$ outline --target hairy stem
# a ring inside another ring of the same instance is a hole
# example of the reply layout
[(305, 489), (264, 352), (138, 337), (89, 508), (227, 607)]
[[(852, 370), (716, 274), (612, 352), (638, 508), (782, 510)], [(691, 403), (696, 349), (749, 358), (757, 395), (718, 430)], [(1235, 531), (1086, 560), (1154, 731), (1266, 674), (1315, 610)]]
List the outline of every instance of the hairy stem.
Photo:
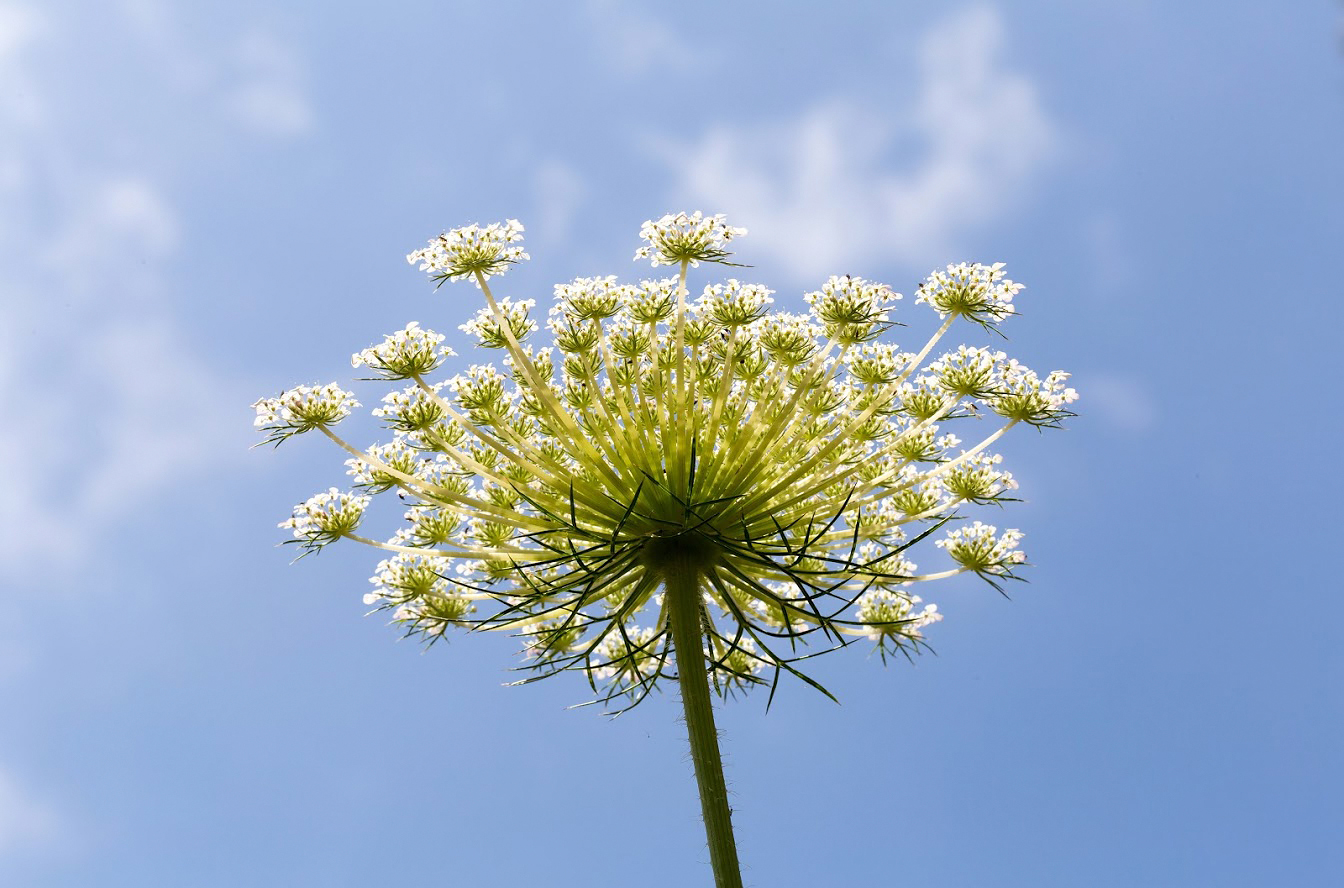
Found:
[(665, 561), (664, 575), (671, 632), (677, 660), (677, 670), (695, 774), (698, 786), (716, 888), (741, 888), (742, 883), (713, 711), (705, 658), (702, 652), (701, 599), (699, 569), (701, 563), (695, 552), (687, 551)]

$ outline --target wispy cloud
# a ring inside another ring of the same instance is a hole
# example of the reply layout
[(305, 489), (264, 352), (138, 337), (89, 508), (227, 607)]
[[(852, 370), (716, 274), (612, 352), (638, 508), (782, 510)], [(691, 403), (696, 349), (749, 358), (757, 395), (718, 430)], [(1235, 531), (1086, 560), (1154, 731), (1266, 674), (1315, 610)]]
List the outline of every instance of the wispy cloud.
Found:
[[(45, 27), (44, 19), (30, 6), (0, 2), (0, 85), (0, 132), (5, 132), (5, 138), (0, 138), (0, 198), (18, 191), (26, 185), (29, 178), (29, 162), (11, 134), (35, 130), (41, 124), (42, 110), (33, 79), (27, 69), (25, 57), (30, 47), (37, 41)], [(0, 236), (13, 225), (13, 220), (0, 218)]]
[(257, 136), (283, 140), (307, 134), (313, 129), (318, 119), (310, 96), (308, 68), (293, 45), (256, 26), (239, 34), (219, 34), (208, 40), (191, 34), (182, 24), (183, 6), (158, 0), (121, 0), (119, 5), (131, 37), (144, 49), (172, 88), (191, 96), (198, 109), (217, 111), (229, 123)]
[(577, 210), (587, 194), (587, 187), (582, 177), (570, 166), (553, 158), (544, 161), (538, 166), (533, 182), (536, 222), (535, 228), (541, 239), (553, 242), (562, 242), (567, 236)]
[(262, 31), (244, 36), (234, 52), (238, 82), (232, 87), (227, 101), (230, 111), (241, 124), (259, 133), (281, 137), (297, 136), (309, 132), (316, 118), (307, 95), (305, 69), (293, 49)]
[(32, 239), (40, 244), (40, 250), (31, 254), (35, 262), (60, 280), (62, 295), (68, 300), (86, 305), (91, 300), (105, 300), (110, 269), (123, 273), (112, 286), (130, 289), (172, 252), (181, 238), (178, 217), (160, 188), (141, 175), (111, 175), (71, 170), (64, 172), (66, 186), (79, 185), (80, 196), (59, 210), (53, 230)]
[(648, 74), (656, 69), (667, 70), (684, 69), (703, 60), (703, 52), (685, 40), (669, 25), (641, 11), (633, 5), (615, 0), (589, 0), (585, 8), (591, 25), (596, 55), (623, 73), (636, 76)]
[[(920, 40), (917, 56), (919, 93), (911, 106), (895, 110), (840, 97), (818, 103), (796, 118), (716, 126), (689, 145), (662, 144), (657, 150), (678, 175), (677, 195), (688, 207), (731, 214), (732, 221), (750, 228), (755, 246), (802, 277), (850, 271), (855, 264), (878, 261), (929, 262), (951, 257), (964, 233), (996, 220), (1009, 210), (1059, 147), (1058, 128), (1043, 108), (1033, 82), (1004, 61), (1004, 24), (994, 8), (980, 5), (934, 25)], [(919, 145), (917, 156), (907, 157), (898, 148), (906, 144)]]
[(28, 251), (45, 259), (46, 270), (29, 268), (28, 286), (11, 281), (0, 286), (0, 401), (7, 419), (0, 431), (0, 460), (18, 469), (0, 504), (0, 523), (8, 529), (0, 538), (0, 562), (23, 574), (53, 552), (76, 555), (141, 499), (190, 472), (228, 459), (220, 443), (238, 441), (224, 429), (217, 403), (243, 397), (195, 356), (159, 300), (158, 264), (176, 246), (179, 226), (161, 196), (145, 181), (122, 179), (105, 182), (82, 207), (69, 211), (56, 233)]
[(42, 19), (35, 9), (28, 6), (14, 3), (0, 3), (0, 62), (4, 61), (31, 42), (41, 27)]
[[(190, 232), (173, 196), (182, 183), (168, 180), (161, 168), (188, 168), (150, 142), (106, 158), (90, 144), (58, 65), (34, 65), (36, 54), (69, 51), (66, 32), (47, 26), (31, 5), (0, 4), (0, 125), (7, 135), (0, 143), (0, 306), (0, 458), (14, 470), (0, 503), (0, 573), (21, 577), (50, 573), (55, 552), (65, 570), (140, 503), (196, 472), (221, 469), (240, 456), (246, 432), (220, 405), (247, 403), (241, 386), (212, 370), (177, 323), (170, 266)], [(182, 56), (184, 81), (159, 79), (164, 94), (144, 96), (145, 104), (170, 116), (182, 90), (217, 101), (215, 145), (261, 133), (269, 138), (294, 134), (313, 122), (301, 93), (302, 69), (280, 43), (254, 34), (221, 36), (219, 43), (194, 56), (160, 3), (138, 0), (122, 6), (129, 35), (147, 47), (149, 67), (162, 69), (171, 47)], [(93, 82), (77, 90), (86, 101), (89, 90), (116, 89)], [(9, 96), (10, 83), (24, 85), (21, 103)], [(142, 138), (130, 132), (108, 134), (108, 141)], [(227, 95), (252, 96), (230, 110)]]
[(1089, 412), (1100, 418), (1102, 422), (1114, 429), (1128, 434), (1139, 435), (1146, 433), (1152, 429), (1158, 419), (1158, 408), (1155, 400), (1149, 389), (1138, 379), (1131, 376), (1115, 373), (1087, 373), (1078, 375), (1075, 381), (1079, 390), (1086, 399)]
[(54, 812), (22, 789), (4, 768), (0, 766), (0, 856), (45, 845), (58, 837), (58, 823)]

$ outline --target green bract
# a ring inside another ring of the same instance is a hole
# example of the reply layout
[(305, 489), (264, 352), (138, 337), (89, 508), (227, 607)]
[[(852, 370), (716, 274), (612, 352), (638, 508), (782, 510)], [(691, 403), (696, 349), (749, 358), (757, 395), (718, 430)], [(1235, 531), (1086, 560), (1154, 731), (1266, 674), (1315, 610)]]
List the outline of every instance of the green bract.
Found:
[[(395, 489), (410, 504), (405, 527), (383, 542), (356, 533), (366, 499), (308, 501), (287, 524), (310, 549), (344, 536), (386, 551), (368, 598), (410, 631), (434, 639), (455, 627), (517, 632), (538, 675), (577, 669), (608, 698), (627, 693), (635, 703), (676, 667), (664, 585), (674, 571), (691, 572), (701, 593), (698, 624), (709, 671), (719, 691), (772, 681), (806, 655), (869, 638), (885, 651), (915, 652), (939, 611), (913, 594), (913, 584), (969, 571), (997, 583), (1023, 562), (1018, 531), (960, 522), (967, 506), (1004, 502), (1016, 484), (987, 448), (1015, 423), (1056, 426), (1076, 396), (1059, 371), (1041, 379), (1000, 352), (964, 346), (925, 364), (957, 316), (988, 327), (1012, 314), (1011, 299), (1022, 287), (1001, 277), (1000, 266), (953, 265), (921, 284), (918, 295), (945, 319), (919, 352), (904, 352), (886, 341), (899, 293), (854, 276), (834, 277), (806, 296), (809, 315), (769, 312), (772, 290), (732, 279), (690, 293), (687, 270), (700, 262), (726, 262), (728, 241), (745, 233), (697, 212), (646, 223), (639, 257), (676, 268), (676, 277), (620, 285), (614, 277), (584, 278), (557, 287), (547, 323), (554, 349), (534, 347), (533, 301), (496, 298), (486, 280), (524, 257), (518, 223), (453, 230), (410, 257), (438, 280), (469, 277), (483, 292), (484, 305), (462, 324), (484, 347), (502, 352), (503, 368), (480, 363), (443, 382), (425, 378), (449, 355), (440, 336), (413, 324), (354, 357), (384, 378), (409, 382), (373, 411), (393, 433), (392, 442), (361, 451), (345, 443), (332, 429), (355, 402), (336, 386), (305, 388), (258, 402), (259, 424), (276, 440), (316, 428), (350, 452), (355, 485), (369, 495)], [(948, 568), (921, 574), (912, 559), (921, 542), (940, 532)], [(969, 449), (945, 425), (990, 426)]]

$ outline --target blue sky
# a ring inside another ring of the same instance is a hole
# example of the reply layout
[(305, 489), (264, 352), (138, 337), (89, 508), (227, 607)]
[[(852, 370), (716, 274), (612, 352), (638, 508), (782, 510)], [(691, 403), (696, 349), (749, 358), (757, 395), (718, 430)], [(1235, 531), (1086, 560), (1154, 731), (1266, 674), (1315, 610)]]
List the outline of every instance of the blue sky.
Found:
[[(927, 271), (953, 261), (1003, 261), (1025, 290), (1005, 348), (1032, 366), (1073, 370), (1080, 416), (1065, 433), (1015, 435), (1002, 449), (1027, 501), (1012, 510), (1035, 568), (1007, 601), (982, 584), (950, 582), (925, 594), (947, 617), (928, 633), (938, 655), (888, 667), (855, 649), (816, 662), (840, 707), (795, 683), (765, 713), (763, 697), (730, 702), (720, 713), (742, 857), (753, 886), (1316, 886), (1344, 868), (1338, 837), (1344, 818), (1344, 596), (1332, 562), (1340, 478), (1328, 448), (1340, 438), (1335, 262), (1343, 239), (1344, 55), (1337, 3), (879, 3), (491, 4), (0, 0), (0, 459), (9, 467), (0, 510), (0, 883), (22, 888), (589, 884), (694, 885), (709, 879), (697, 803), (674, 694), (614, 721), (566, 707), (587, 697), (577, 677), (506, 690), (513, 640), (462, 636), (427, 653), (363, 611), (371, 554), (340, 546), (294, 566), (275, 526), (296, 502), (343, 479), (342, 457), (313, 439), (252, 452), (251, 401), (301, 382), (350, 379), (349, 355), (411, 320), (451, 331), (476, 309), (472, 287), (431, 289), (403, 256), (446, 227), (519, 217), (533, 260), (508, 276), (506, 292), (535, 295), (577, 275), (647, 273), (630, 262), (641, 221), (683, 208), (725, 213), (750, 231), (738, 254), (790, 309), (830, 273), (860, 273), (909, 294)], [(928, 323), (907, 298), (904, 321)]]

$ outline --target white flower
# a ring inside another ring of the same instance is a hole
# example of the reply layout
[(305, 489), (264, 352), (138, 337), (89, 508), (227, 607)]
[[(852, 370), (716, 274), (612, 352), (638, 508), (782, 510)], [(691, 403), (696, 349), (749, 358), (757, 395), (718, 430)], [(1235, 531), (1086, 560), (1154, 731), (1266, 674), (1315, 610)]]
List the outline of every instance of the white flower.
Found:
[(916, 355), (906, 352), (901, 352), (895, 344), (873, 343), (866, 343), (849, 359), (848, 370), (856, 381), (864, 385), (884, 385), (899, 382), (911, 368)]
[(759, 320), (765, 316), (766, 308), (773, 300), (771, 296), (773, 291), (761, 285), (741, 283), (735, 279), (729, 279), (724, 285), (706, 285), (697, 309), (709, 317), (718, 325), (725, 328), (741, 327)]
[(403, 480), (386, 469), (390, 469), (401, 475), (415, 476), (422, 461), (420, 453), (409, 444), (403, 435), (386, 444), (374, 445), (368, 449), (366, 458), (347, 460), (348, 474), (353, 476), (356, 487), (375, 493), (386, 491), (401, 484)]
[(428, 246), (407, 255), (408, 263), (419, 264), (419, 270), (430, 272), (433, 279), (440, 281), (468, 277), (480, 285), (481, 280), (504, 273), (510, 265), (530, 258), (520, 245), (524, 228), (517, 220), (510, 219), (503, 223), (493, 223), (483, 228), (475, 224), (450, 230), (431, 241)]
[(344, 390), (334, 383), (321, 386), (302, 385), (284, 392), (279, 397), (259, 399), (252, 405), (256, 412), (255, 427), (268, 433), (265, 443), (276, 443), (291, 436), (336, 423), (350, 414), (352, 408), (361, 406), (352, 393)]
[(830, 277), (820, 290), (805, 294), (805, 299), (828, 337), (845, 344), (850, 344), (869, 341), (882, 333), (889, 318), (888, 311), (891, 303), (903, 297), (885, 285), (846, 275)]
[(997, 536), (997, 527), (976, 520), (972, 525), (950, 531), (945, 539), (938, 540), (935, 544), (946, 551), (948, 555), (968, 569), (978, 573), (999, 576), (1011, 576), (1012, 567), (1025, 563), (1026, 555), (1016, 548), (1024, 536), (1019, 530), (1010, 529)]
[(352, 367), (367, 366), (385, 379), (394, 380), (407, 379), (431, 372), (441, 364), (444, 358), (455, 355), (452, 349), (442, 345), (445, 337), (432, 331), (420, 329), (417, 322), (412, 321), (402, 330), (386, 336), (383, 343), (363, 350), (353, 355), (351, 361)]
[(731, 253), (725, 248), (733, 238), (747, 235), (747, 229), (728, 226), (724, 215), (704, 217), (699, 210), (691, 214), (682, 213), (666, 215), (655, 221), (645, 221), (639, 235), (648, 243), (636, 251), (634, 259), (649, 259), (652, 265), (676, 265), (686, 261), (692, 267), (698, 267), (699, 262), (724, 262)]
[[(535, 300), (528, 299), (516, 302), (506, 298), (499, 300), (497, 308), (486, 307), (479, 310), (471, 320), (459, 326), (460, 330), (476, 337), (483, 348), (508, 348), (510, 335), (515, 343), (521, 342), (537, 328), (537, 324), (530, 319), (530, 312), (535, 306)], [(504, 318), (504, 322), (496, 321), (496, 311)]]
[[(448, 356), (441, 336), (412, 324), (354, 357), (355, 364), (412, 384), (386, 395), (372, 414), (395, 433), (391, 442), (359, 451), (326, 427), (349, 412), (353, 397), (337, 388), (303, 389), (258, 403), (264, 429), (284, 437), (307, 422), (358, 455), (347, 463), (360, 492), (398, 492), (406, 519), (385, 543), (357, 538), (386, 550), (369, 602), (391, 610), (407, 630), (434, 640), (455, 625), (519, 634), (541, 673), (576, 670), (637, 702), (678, 665), (669, 622), (672, 594), (656, 596), (678, 564), (693, 563), (701, 588), (701, 641), (720, 692), (757, 683), (761, 669), (790, 670), (812, 643), (841, 648), (856, 636), (912, 653), (939, 612), (910, 592), (912, 585), (970, 571), (995, 584), (1024, 564), (1019, 532), (973, 522), (935, 541), (953, 566), (921, 576), (911, 558), (939, 527), (984, 504), (1006, 505), (1017, 484), (988, 446), (1015, 424), (1055, 425), (1077, 395), (1058, 371), (1043, 380), (1002, 352), (968, 344), (927, 361), (956, 316), (983, 323), (1005, 316), (1019, 286), (1003, 279), (996, 266), (954, 266), (930, 276), (919, 294), (945, 321), (921, 349), (906, 352), (887, 340), (899, 294), (886, 285), (854, 276), (834, 276), (806, 297), (808, 314), (772, 313), (770, 289), (734, 279), (698, 284), (694, 301), (682, 275), (625, 285), (612, 276), (579, 278), (557, 286), (545, 322), (554, 347), (524, 342), (538, 331), (533, 300), (494, 296), (486, 279), (522, 256), (516, 224), (456, 229), (416, 255), (437, 278), (470, 276), (482, 287), (483, 306), (468, 310), (462, 329), (502, 352), (500, 365), (476, 364), (436, 382), (424, 377)], [(725, 261), (736, 230), (719, 217), (679, 214), (645, 224), (640, 256), (660, 266)], [(287, 524), (310, 549), (354, 533), (370, 497), (333, 491), (303, 504)], [(961, 444), (972, 418), (996, 423), (974, 447)]]
[(1000, 365), (1006, 358), (1004, 352), (962, 345), (955, 352), (944, 355), (928, 368), (937, 384), (952, 394), (962, 397), (986, 398), (995, 393), (1000, 380)]
[(935, 604), (927, 604), (921, 611), (915, 611), (915, 606), (923, 601), (919, 596), (909, 595), (892, 588), (878, 588), (865, 593), (858, 600), (857, 621), (862, 625), (865, 633), (870, 639), (884, 647), (889, 643), (898, 646), (911, 642), (918, 643), (923, 637), (920, 629), (943, 618)]
[(1015, 313), (1012, 304), (1014, 296), (1023, 289), (1022, 285), (1005, 278), (1002, 273), (1003, 263), (989, 265), (961, 263), (947, 266), (945, 271), (934, 271), (918, 288), (915, 302), (932, 305), (943, 318), (950, 315), (964, 317), (987, 327)]
[(356, 495), (333, 488), (326, 492), (317, 494), (295, 507), (291, 518), (280, 523), (279, 527), (292, 530), (295, 540), (301, 542), (306, 550), (314, 551), (344, 536), (351, 534), (358, 526), (371, 498), (366, 495)]
[(1075, 415), (1063, 407), (1077, 401), (1077, 391), (1064, 385), (1071, 374), (1055, 370), (1042, 381), (1032, 370), (1010, 359), (1000, 370), (996, 390), (985, 401), (995, 412), (1008, 418), (1038, 426), (1058, 426), (1060, 420)]
[(406, 433), (431, 431), (441, 424), (446, 415), (442, 402), (438, 399), (437, 393), (444, 383), (440, 383), (428, 391), (418, 385), (384, 395), (381, 407), (372, 410), (374, 416), (382, 418), (391, 429)]
[(578, 278), (569, 284), (557, 284), (554, 288), (555, 303), (551, 311), (552, 316), (560, 316), (573, 321), (585, 321), (604, 320), (616, 314), (621, 302), (621, 292), (615, 275), (603, 277)]
[(429, 596), (444, 595), (448, 589), (448, 584), (440, 572), (444, 567), (444, 558), (432, 559), (424, 555), (405, 553), (400, 553), (392, 558), (380, 562), (369, 582), (374, 584), (374, 590), (365, 596), (364, 603), (369, 605), (386, 603), (399, 604)]
[(608, 632), (589, 659), (591, 674), (598, 679), (618, 678), (629, 683), (637, 683), (655, 674), (660, 665), (657, 656), (661, 643), (655, 639), (656, 634), (653, 629), (630, 626), (624, 628), (617, 626)]
[(942, 477), (941, 482), (948, 492), (959, 499), (979, 504), (1000, 501), (1004, 492), (1017, 489), (1018, 485), (1011, 473), (997, 469), (1002, 461), (1002, 454), (979, 453), (962, 459)]

